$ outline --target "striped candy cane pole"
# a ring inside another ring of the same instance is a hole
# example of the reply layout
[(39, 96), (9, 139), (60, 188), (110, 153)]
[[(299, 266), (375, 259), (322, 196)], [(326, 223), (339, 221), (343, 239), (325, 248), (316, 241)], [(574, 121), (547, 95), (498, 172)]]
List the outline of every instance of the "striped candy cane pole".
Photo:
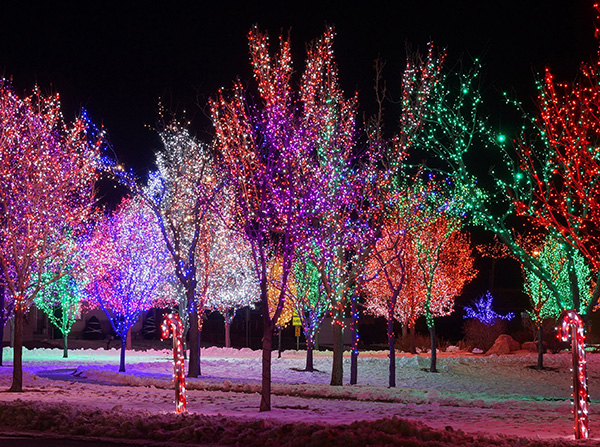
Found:
[(586, 439), (589, 437), (588, 426), (588, 399), (587, 380), (585, 350), (585, 340), (583, 323), (579, 315), (574, 311), (566, 311), (561, 318), (561, 323), (558, 336), (563, 341), (569, 341), (570, 337), (572, 345), (573, 367), (573, 394), (574, 406), (573, 410), (575, 421), (574, 431), (576, 439)]
[(174, 378), (175, 384), (175, 393), (176, 413), (187, 412), (186, 404), (185, 389), (184, 362), (184, 358), (182, 340), (182, 323), (178, 315), (170, 313), (165, 316), (161, 325), (162, 331), (162, 338), (164, 339), (169, 337), (170, 330), (173, 335)]

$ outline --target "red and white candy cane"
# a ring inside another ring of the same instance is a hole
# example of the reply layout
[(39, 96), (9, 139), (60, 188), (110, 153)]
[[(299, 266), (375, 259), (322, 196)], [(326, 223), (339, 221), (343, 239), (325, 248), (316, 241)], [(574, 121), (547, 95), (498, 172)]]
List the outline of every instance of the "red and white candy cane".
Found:
[(586, 439), (589, 437), (588, 426), (588, 395), (585, 350), (585, 339), (583, 322), (580, 317), (576, 312), (571, 310), (564, 313), (561, 319), (561, 323), (558, 336), (563, 341), (569, 341), (570, 337), (572, 345), (573, 367), (573, 392), (575, 425), (574, 427), (576, 439)]
[(162, 338), (164, 339), (170, 336), (169, 332), (172, 331), (173, 337), (174, 376), (175, 386), (175, 393), (176, 413), (187, 412), (186, 404), (185, 389), (184, 362), (184, 358), (182, 338), (183, 325), (178, 315), (170, 313), (165, 316), (161, 325), (162, 331)]

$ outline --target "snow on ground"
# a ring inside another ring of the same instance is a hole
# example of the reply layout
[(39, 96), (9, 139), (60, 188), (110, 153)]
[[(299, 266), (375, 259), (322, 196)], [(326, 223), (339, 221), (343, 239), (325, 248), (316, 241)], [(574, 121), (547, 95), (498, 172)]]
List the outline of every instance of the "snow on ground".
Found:
[[(186, 380), (189, 413), (248, 420), (337, 424), (349, 424), (355, 421), (372, 421), (386, 417), (395, 417), (421, 422), (436, 429), (525, 437), (546, 440), (570, 440), (573, 435), (570, 395), (571, 377), (570, 367), (571, 357), (567, 352), (545, 356), (545, 372), (529, 368), (536, 363), (536, 356), (524, 351), (505, 356), (481, 356), (463, 352), (439, 353), (437, 374), (424, 371), (429, 364), (428, 355), (397, 354), (397, 388), (387, 388), (389, 362), (384, 352), (366, 352), (359, 355), (357, 386), (330, 387), (331, 352), (315, 352), (315, 372), (300, 371), (305, 367), (304, 352), (286, 351), (280, 359), (274, 352), (272, 363), (273, 395), (272, 400), (273, 412), (258, 413), (262, 352), (243, 349), (207, 348), (202, 350), (202, 378)], [(20, 394), (0, 392), (0, 403), (10, 403), (17, 399), (45, 404), (64, 404), (84, 409), (122, 411), (141, 411), (161, 414), (174, 412), (171, 350), (128, 351), (126, 359), (127, 373), (118, 373), (119, 350), (91, 349), (71, 351), (67, 360), (59, 349), (24, 350), (25, 392)], [(600, 354), (588, 354), (589, 389), (592, 398), (600, 395)], [(593, 399), (591, 404), (590, 429), (592, 438), (600, 439), (600, 401)], [(4, 348), (5, 367), (0, 367), (0, 389), (10, 387), (12, 349)], [(349, 354), (344, 363), (344, 384), (349, 382)]]

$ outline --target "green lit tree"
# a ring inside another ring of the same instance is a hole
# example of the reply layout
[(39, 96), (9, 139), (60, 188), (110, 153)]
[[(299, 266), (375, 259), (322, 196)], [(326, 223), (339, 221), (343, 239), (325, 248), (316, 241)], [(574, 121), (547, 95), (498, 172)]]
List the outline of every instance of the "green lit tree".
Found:
[[(63, 358), (68, 358), (68, 336), (71, 330), (73, 324), (80, 315), (82, 294), (82, 290), (76, 276), (69, 273), (64, 275), (44, 288), (34, 299), (35, 306), (46, 314), (50, 322), (61, 332), (63, 340)], [(54, 275), (55, 273), (44, 272), (45, 275), (49, 274)]]
[[(579, 314), (584, 314), (591, 298), (592, 288), (592, 274), (591, 269), (581, 254), (574, 252), (573, 248), (549, 235), (547, 235), (540, 246), (531, 248), (532, 253), (550, 274), (553, 282), (559, 291), (562, 302), (556, 302), (553, 295), (546, 285), (535, 273), (523, 268), (524, 282), (524, 288), (530, 300), (532, 310), (528, 312), (538, 331), (538, 348), (537, 369), (543, 369), (543, 333), (543, 321), (547, 319), (558, 319), (562, 313), (564, 309), (575, 309)], [(576, 310), (570, 292), (570, 273), (569, 262), (572, 262), (577, 279), (579, 289), (582, 293), (582, 298)]]

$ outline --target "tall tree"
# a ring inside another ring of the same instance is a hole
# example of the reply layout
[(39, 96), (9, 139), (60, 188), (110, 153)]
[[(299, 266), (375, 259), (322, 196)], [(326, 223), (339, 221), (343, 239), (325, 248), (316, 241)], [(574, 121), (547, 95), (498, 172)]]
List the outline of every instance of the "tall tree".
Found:
[[(0, 80), (0, 242), (0, 285), (5, 287), (14, 300), (14, 318), (15, 326), (13, 379), (10, 391), (22, 391), (22, 354), (24, 317), (40, 290), (68, 272), (67, 266), (72, 255), (71, 248), (62, 243), (66, 234), (79, 234), (90, 215), (94, 198), (94, 187), (97, 176), (96, 170), (99, 153), (99, 141), (90, 142), (86, 133), (87, 123), (81, 116), (68, 125), (61, 114), (58, 95), (44, 97), (36, 87), (30, 96), (22, 97), (16, 94), (6, 80)], [(57, 266), (55, 275), (43, 276), (43, 269), (51, 261)]]
[(89, 308), (101, 308), (107, 316), (115, 332), (121, 338), (121, 354), (119, 371), (125, 371), (125, 353), (127, 336), (141, 313), (159, 304), (166, 304), (170, 296), (169, 280), (173, 270), (170, 256), (164, 245), (159, 225), (155, 216), (139, 198), (124, 199), (112, 216), (107, 216), (96, 225), (85, 246), (86, 256), (85, 268), (86, 300)]
[(214, 168), (214, 161), (210, 148), (195, 139), (183, 125), (173, 118), (159, 132), (163, 145), (163, 149), (157, 152), (155, 162), (158, 169), (149, 174), (147, 184), (144, 188), (135, 176), (120, 165), (110, 161), (104, 168), (135, 194), (143, 199), (157, 217), (164, 243), (173, 260), (175, 275), (186, 293), (178, 295), (180, 299), (179, 308), (188, 312), (180, 312), (185, 334), (189, 325), (190, 352), (188, 377), (197, 377), (201, 374), (200, 357), (200, 339), (201, 321), (208, 284), (208, 277), (211, 271), (210, 265), (198, 265), (204, 260), (215, 260), (207, 255), (211, 249), (212, 225), (207, 216), (214, 213), (213, 203), (219, 192), (221, 184)]
[[(237, 227), (250, 243), (257, 281), (259, 285), (263, 326), (262, 385), (260, 411), (271, 411), (271, 352), (273, 332), (285, 304), (287, 283), (293, 260), (295, 248), (301, 241), (300, 223), (317, 210), (320, 205), (313, 197), (315, 189), (311, 183), (313, 176), (305, 167), (309, 154), (309, 140), (298, 118), (291, 87), (292, 66), (289, 39), (280, 38), (280, 50), (277, 56), (270, 55), (267, 35), (254, 28), (249, 32), (250, 54), (255, 78), (262, 103), (260, 107), (250, 105), (241, 83), (235, 82), (232, 96), (221, 90), (211, 104), (211, 113), (216, 132), (216, 147), (224, 170), (227, 174), (235, 199), (234, 219)], [(268, 262), (277, 256), (282, 259), (281, 287), (274, 315), (269, 314), (268, 285)]]

